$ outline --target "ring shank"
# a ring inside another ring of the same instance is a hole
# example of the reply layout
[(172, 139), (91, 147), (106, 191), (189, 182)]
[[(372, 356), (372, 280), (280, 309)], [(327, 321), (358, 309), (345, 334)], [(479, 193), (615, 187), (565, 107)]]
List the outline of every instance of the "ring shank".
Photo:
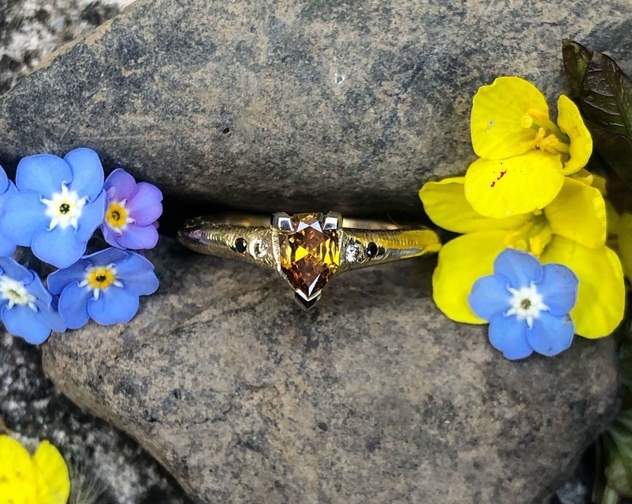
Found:
[[(196, 218), (186, 222), (179, 230), (178, 237), (181, 243), (196, 252), (239, 260), (257, 264), (272, 269), (279, 270), (279, 239), (285, 232), (270, 226), (270, 217), (238, 213), (225, 213)], [(389, 222), (375, 220), (342, 218), (342, 227), (336, 230), (337, 238), (337, 262), (336, 273), (418, 256), (438, 251), (441, 246), (439, 238), (435, 232), (421, 226), (404, 226)], [(237, 244), (239, 240), (243, 240), (244, 246), (243, 250), (238, 250)]]

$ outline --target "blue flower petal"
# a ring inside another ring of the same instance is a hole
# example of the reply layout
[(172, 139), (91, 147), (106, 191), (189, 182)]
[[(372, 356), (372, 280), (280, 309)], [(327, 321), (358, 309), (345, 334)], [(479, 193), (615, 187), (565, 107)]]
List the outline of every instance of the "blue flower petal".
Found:
[(0, 193), (4, 193), (7, 189), (10, 183), (12, 186), (12, 184), (9, 180), (5, 171), (1, 165), (0, 168)]
[[(11, 256), (15, 252), (16, 246), (16, 242), (4, 233), (0, 227), (0, 256)], [(17, 189), (13, 183), (7, 179), (7, 183), (5, 187), (5, 192), (0, 197), (0, 221), (3, 220), (3, 209), (10, 196), (17, 194)], [(4, 171), (0, 168), (0, 178)], [(3, 183), (0, 179), (0, 185)]]
[(123, 232), (123, 234), (115, 238), (119, 245), (127, 249), (137, 250), (154, 248), (157, 244), (159, 235), (157, 229), (152, 225), (140, 227), (130, 223)]
[(530, 346), (537, 352), (546, 356), (554, 356), (569, 348), (572, 342), (574, 334), (574, 325), (569, 316), (555, 316), (547, 312), (541, 312), (539, 319), (534, 319), (532, 328), (527, 330), (527, 338)]
[(90, 316), (88, 312), (87, 305), (88, 301), (93, 295), (92, 291), (88, 288), (84, 287), (79, 287), (77, 283), (70, 283), (62, 292), (59, 301), (59, 312), (68, 328), (73, 329), (77, 329), (85, 325), (88, 321)]
[(56, 156), (48, 154), (41, 154), (23, 158), (18, 164), (16, 176), (16, 185), (20, 191), (33, 190), (47, 199), (50, 199), (53, 193), (61, 192), (63, 182), (67, 184), (72, 181), (73, 175), (70, 166), (62, 159)]
[(576, 303), (579, 280), (573, 271), (564, 265), (552, 263), (543, 266), (543, 275), (542, 279), (537, 285), (538, 293), (543, 296), (543, 303), (549, 307), (550, 313), (555, 316), (562, 316), (569, 313)]
[(539, 282), (542, 277), (542, 266), (536, 257), (526, 252), (515, 250), (516, 249), (507, 248), (498, 255), (494, 262), (494, 273), (506, 277), (509, 281), (512, 288), (517, 289), (529, 286), (531, 282)]
[(110, 246), (121, 249), (125, 248), (121, 245), (117, 241), (118, 236), (105, 221), (100, 228), (102, 232), (103, 236), (105, 240)]
[(0, 165), (0, 176), (3, 175), (6, 180), (6, 184), (0, 179), (0, 210), (3, 205), (5, 200), (11, 195), (17, 193), (17, 189), (14, 183), (6, 178), (6, 174)]
[(105, 191), (101, 191), (101, 192), (93, 203), (86, 203), (82, 210), (81, 216), (78, 223), (78, 227), (75, 233), (78, 241), (87, 242), (92, 236), (94, 232), (102, 223), (105, 215), (106, 203), (106, 195)]
[(8, 237), (2, 233), (0, 229), (0, 257), (5, 257), (12, 256), (16, 249), (16, 243)]
[(102, 189), (104, 181), (104, 174), (102, 165), (98, 154), (93, 150), (86, 148), (79, 148), (69, 152), (64, 159), (72, 169), (72, 181), (71, 188), (78, 192), (79, 197), (88, 196), (89, 201), (93, 201)]
[(509, 282), (507, 278), (497, 275), (489, 275), (481, 278), (474, 283), (471, 293), (468, 297), (468, 301), (471, 308), (478, 317), (488, 321), (497, 313), (504, 313), (511, 308), (510, 303), (511, 294), (507, 289)]
[(117, 277), (123, 283), (124, 287), (137, 295), (148, 295), (152, 294), (158, 289), (159, 281), (154, 272), (154, 268), (151, 262), (138, 254), (133, 253), (129, 253), (130, 257), (126, 260), (121, 262), (116, 265)]
[(50, 292), (45, 288), (39, 276), (34, 275), (34, 281), (26, 287), (28, 291), (37, 298), (36, 305), (38, 309), (37, 318), (41, 320), (46, 326), (57, 332), (63, 332), (66, 330), (66, 326), (57, 310), (57, 307)]
[(79, 260), (86, 250), (86, 242), (79, 242), (75, 235), (74, 229), (71, 225), (65, 228), (58, 226), (50, 231), (44, 230), (39, 231), (34, 237), (31, 245), (33, 253), (41, 260), (50, 264), (58, 268), (66, 268)]
[(98, 323), (102, 325), (110, 325), (118, 323), (126, 323), (130, 321), (138, 311), (139, 305), (139, 297), (125, 288), (110, 287), (100, 292), (99, 299), (95, 300), (93, 299), (88, 302), (88, 311), (91, 317)]
[(129, 252), (114, 248), (110, 248), (85, 256), (84, 259), (94, 266), (106, 266), (110, 264), (116, 264), (127, 259), (131, 253)]
[(526, 332), (527, 328), (526, 320), (519, 320), (514, 316), (510, 316), (506, 317), (501, 314), (496, 314), (490, 319), (489, 335), (490, 342), (494, 348), (502, 352), (507, 359), (514, 360), (528, 357), (533, 351), (527, 340)]
[(133, 197), (128, 203), (126, 207), (137, 225), (142, 226), (147, 226), (158, 220), (163, 210), (161, 202), (163, 198), (162, 192), (154, 185), (144, 182), (137, 183), (136, 191)]
[(41, 202), (38, 194), (31, 191), (26, 191), (11, 195), (7, 200), (4, 205), (2, 218), (0, 220), (0, 228), (4, 234), (17, 244), (23, 246), (30, 246), (34, 235), (41, 230), (47, 228), (50, 223), (50, 218), (46, 216), (46, 206)]
[(79, 283), (84, 280), (86, 269), (90, 266), (87, 260), (81, 260), (66, 268), (57, 270), (56, 270), (47, 277), (47, 284), (51, 293), (55, 294), (59, 294), (71, 283), (75, 282)]
[[(117, 201), (125, 200), (129, 201), (132, 197), (136, 190), (136, 183), (134, 177), (121, 168), (117, 168), (108, 176), (104, 184), (104, 187), (110, 196)], [(113, 192), (109, 190), (113, 188)]]
[(24, 338), (29, 344), (40, 344), (47, 340), (51, 332), (51, 328), (45, 324), (28, 305), (15, 305), (10, 309), (6, 306), (3, 307), (0, 313), (3, 322), (7, 330), (12, 334)]
[(26, 268), (10, 257), (0, 257), (0, 268), (3, 274), (14, 280), (22, 282), (26, 285), (32, 284), (36, 276), (33, 271)]
[(59, 297), (53, 297), (51, 306), (52, 312), (52, 317), (48, 320), (53, 330), (57, 332), (66, 332), (67, 326), (58, 310), (59, 301)]

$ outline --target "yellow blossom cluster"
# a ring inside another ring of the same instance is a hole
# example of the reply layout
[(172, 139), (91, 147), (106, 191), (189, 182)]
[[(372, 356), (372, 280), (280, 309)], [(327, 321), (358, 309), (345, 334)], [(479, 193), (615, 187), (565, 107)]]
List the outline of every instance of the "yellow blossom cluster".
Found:
[(68, 468), (63, 458), (57, 449), (47, 441), (43, 441), (32, 456), (17, 440), (5, 435), (0, 435), (0, 504), (67, 504), (70, 492), (70, 484)]
[(425, 209), (434, 223), (450, 231), (463, 234), (444, 245), (439, 254), (438, 265), (433, 276), (433, 295), (438, 306), (449, 318), (466, 323), (486, 323), (472, 312), (466, 299), (476, 280), (493, 272), (493, 260), (503, 249), (510, 247), (533, 253), (543, 263), (558, 263), (569, 267), (579, 278), (577, 303), (571, 312), (577, 334), (588, 338), (608, 336), (623, 318), (625, 291), (622, 267), (618, 256), (606, 246), (607, 224), (605, 201), (600, 191), (591, 185), (593, 178), (584, 168), (592, 152), (592, 140), (574, 103), (564, 95), (559, 97), (557, 125), (550, 119), (545, 98), (536, 87), (519, 77), (500, 77), (492, 85), (482, 87), (474, 98), (471, 119), (472, 146), (479, 158), (470, 165), (465, 176), (426, 183), (419, 193)]

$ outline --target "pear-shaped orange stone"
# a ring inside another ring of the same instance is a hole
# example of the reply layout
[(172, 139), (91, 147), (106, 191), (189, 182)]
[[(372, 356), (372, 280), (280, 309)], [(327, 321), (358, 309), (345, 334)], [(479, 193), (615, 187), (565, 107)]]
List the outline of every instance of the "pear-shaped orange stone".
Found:
[(340, 264), (340, 256), (337, 230), (323, 230), (324, 215), (317, 213), (296, 214), (291, 217), (293, 231), (282, 232), (279, 237), (281, 269), (295, 289), (299, 290), (307, 301), (321, 290), (338, 268)]

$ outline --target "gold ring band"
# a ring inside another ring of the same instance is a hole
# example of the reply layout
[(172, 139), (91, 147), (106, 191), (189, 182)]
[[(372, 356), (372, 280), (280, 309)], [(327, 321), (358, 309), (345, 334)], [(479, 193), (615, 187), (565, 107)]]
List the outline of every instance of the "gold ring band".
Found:
[(306, 308), (310, 308), (320, 297), (322, 289), (333, 276), (347, 271), (437, 252), (441, 246), (438, 235), (433, 231), (423, 227), (400, 226), (391, 222), (343, 218), (338, 212), (297, 214), (291, 215), (279, 212), (272, 215), (272, 219), (261, 216), (241, 214), (228, 214), (200, 217), (187, 221), (178, 231), (178, 239), (184, 246), (201, 253), (245, 261), (278, 271), (295, 292), (296, 299)]

